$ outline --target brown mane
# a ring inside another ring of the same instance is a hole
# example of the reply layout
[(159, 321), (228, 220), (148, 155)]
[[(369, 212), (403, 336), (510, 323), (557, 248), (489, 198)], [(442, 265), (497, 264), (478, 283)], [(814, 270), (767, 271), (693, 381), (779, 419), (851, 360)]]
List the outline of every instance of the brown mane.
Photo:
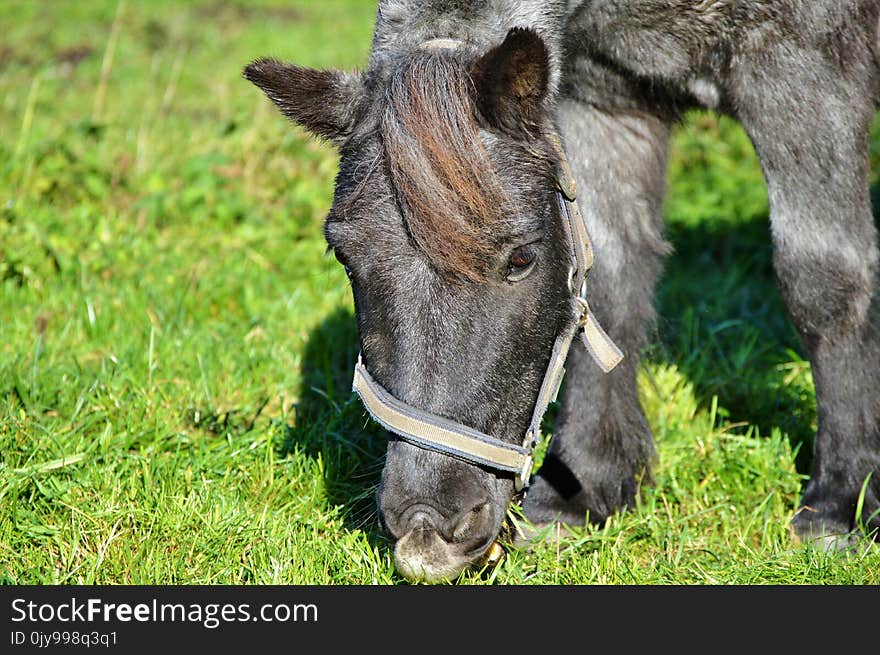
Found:
[(487, 151), (478, 134), (470, 75), (461, 62), (450, 53), (418, 53), (395, 71), (388, 90), (387, 104), (381, 123), (381, 133), (393, 186), (411, 237), (443, 274), (473, 280), (483, 278), (493, 259), (493, 237), (510, 203), (498, 179)]

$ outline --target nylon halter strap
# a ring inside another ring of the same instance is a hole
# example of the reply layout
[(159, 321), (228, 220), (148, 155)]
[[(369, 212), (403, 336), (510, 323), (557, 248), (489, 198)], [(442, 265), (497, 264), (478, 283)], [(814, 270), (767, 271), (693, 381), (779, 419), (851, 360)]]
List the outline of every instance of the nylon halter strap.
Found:
[(572, 297), (573, 317), (566, 329), (557, 336), (535, 404), (529, 426), (520, 445), (509, 443), (457, 422), (420, 410), (396, 398), (372, 378), (359, 355), (355, 368), (352, 386), (374, 420), (409, 443), (424, 449), (437, 452), (496, 470), (515, 474), (516, 491), (522, 491), (528, 484), (533, 464), (533, 452), (540, 438), (541, 421), (550, 403), (555, 401), (565, 372), (564, 364), (571, 344), (578, 335), (589, 353), (604, 372), (609, 372), (622, 360), (623, 354), (599, 325), (587, 302), (586, 276), (593, 263), (593, 250), (587, 230), (576, 201), (576, 185), (558, 136), (552, 133), (551, 138), (559, 163), (556, 191), (571, 261), (568, 284)]

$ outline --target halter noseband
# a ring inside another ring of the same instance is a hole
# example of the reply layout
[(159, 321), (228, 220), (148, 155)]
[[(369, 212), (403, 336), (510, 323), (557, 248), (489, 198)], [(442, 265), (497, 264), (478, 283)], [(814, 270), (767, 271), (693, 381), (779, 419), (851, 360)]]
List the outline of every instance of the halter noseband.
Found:
[[(571, 344), (578, 335), (589, 353), (604, 372), (609, 372), (622, 360), (623, 354), (601, 327), (587, 302), (586, 276), (593, 263), (593, 252), (590, 238), (576, 202), (576, 185), (558, 135), (549, 135), (560, 165), (556, 182), (556, 193), (569, 250), (570, 264), (568, 285), (572, 298), (573, 317), (567, 328), (557, 336), (533, 411), (531, 420), (521, 445), (512, 444), (457, 422), (423, 411), (399, 400), (372, 378), (359, 355), (355, 366), (352, 387), (374, 420), (409, 443), (421, 448), (461, 459), (467, 462), (514, 474), (516, 491), (522, 491), (528, 484), (533, 464), (533, 452), (540, 438), (540, 425), (548, 406), (555, 401), (565, 373), (564, 364)], [(425, 50), (453, 49), (462, 43), (449, 39), (436, 39), (420, 45)]]

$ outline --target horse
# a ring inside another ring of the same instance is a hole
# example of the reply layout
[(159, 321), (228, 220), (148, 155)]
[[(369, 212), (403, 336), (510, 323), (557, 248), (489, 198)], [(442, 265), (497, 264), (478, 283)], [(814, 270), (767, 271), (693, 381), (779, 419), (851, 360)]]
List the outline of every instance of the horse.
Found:
[[(654, 313), (653, 293), (670, 244), (664, 238), (662, 211), (670, 131), (688, 109), (701, 108), (734, 118), (745, 129), (759, 158), (768, 191), (774, 269), (779, 291), (812, 367), (818, 415), (812, 471), (790, 525), (793, 540), (829, 549), (848, 547), (860, 522), (876, 535), (880, 522), (880, 343), (878, 336), (877, 241), (869, 194), (868, 134), (880, 97), (880, 2), (876, 0), (413, 0), (379, 0), (369, 62), (361, 71), (316, 70), (261, 57), (243, 71), (288, 118), (337, 146), (340, 158), (331, 210), (323, 227), (327, 243), (350, 278), (361, 350), (353, 385), (374, 417), (390, 431), (377, 497), (379, 522), (393, 543), (396, 569), (410, 580), (449, 581), (490, 554), (512, 499), (524, 491), (521, 511), (533, 526), (601, 524), (613, 513), (633, 507), (654, 455), (653, 437), (637, 394), (636, 375)], [(536, 425), (558, 387), (562, 369), (568, 369), (552, 440), (540, 469), (530, 472)]]

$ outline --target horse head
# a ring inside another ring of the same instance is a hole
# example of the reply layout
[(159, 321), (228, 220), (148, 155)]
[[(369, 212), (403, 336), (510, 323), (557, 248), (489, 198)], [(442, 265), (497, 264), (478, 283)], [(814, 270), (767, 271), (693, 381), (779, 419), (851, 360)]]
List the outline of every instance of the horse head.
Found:
[[(511, 29), (499, 43), (483, 45), (446, 38), (430, 38), (374, 61), (364, 72), (319, 71), (261, 58), (245, 68), (245, 76), (263, 90), (286, 116), (339, 147), (340, 161), (333, 203), (324, 227), (327, 244), (350, 276), (361, 347), (361, 364), (373, 390), (400, 404), (399, 419), (466, 427), (496, 446), (517, 453), (536, 420), (536, 403), (546, 408), (549, 368), (560, 368), (559, 334), (573, 335), (572, 237), (558, 189), (560, 163), (548, 98), (553, 83), (551, 55), (543, 37), (529, 29)], [(397, 570), (413, 580), (450, 580), (483, 557), (498, 535), (510, 503), (527, 471), (516, 473), (446, 448), (421, 445), (393, 430), (377, 495), (381, 526), (394, 541)]]

